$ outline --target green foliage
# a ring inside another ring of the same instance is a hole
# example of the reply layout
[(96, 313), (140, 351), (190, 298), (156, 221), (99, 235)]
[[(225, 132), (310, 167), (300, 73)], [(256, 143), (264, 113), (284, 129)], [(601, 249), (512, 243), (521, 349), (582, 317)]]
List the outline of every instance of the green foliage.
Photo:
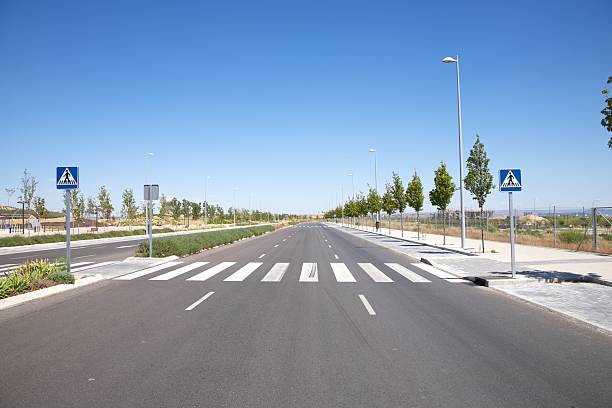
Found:
[(47, 213), (47, 211), (45, 205), (45, 199), (37, 196), (38, 197), (34, 197), (34, 206), (36, 213), (40, 216), (38, 217), (42, 218), (46, 217)]
[(126, 218), (131, 222), (135, 219), (137, 215), (138, 207), (136, 203), (132, 189), (124, 189), (122, 196), (122, 216)]
[[(0, 238), (0, 247), (8, 247), (46, 243), (61, 242), (65, 242), (65, 235), (61, 234), (53, 234), (51, 235), (44, 235), (25, 237), (20, 235), (10, 237)], [(72, 241), (97, 239), (138, 235), (144, 235), (146, 230), (140, 229), (139, 230), (125, 231), (112, 231), (94, 234), (90, 233), (77, 234), (70, 237)], [(154, 229), (153, 232), (155, 234), (159, 233), (172, 232), (172, 229), (164, 228), (162, 229)]]
[(429, 196), (431, 204), (439, 209), (439, 210), (444, 212), (447, 208), (453, 196), (456, 186), (453, 182), (451, 177), (447, 170), (444, 162), (441, 162), (441, 164), (437, 170), (435, 170), (435, 174), (434, 183), (435, 187), (429, 192)]
[(401, 214), (406, 210), (407, 200), (402, 181), (400, 177), (397, 173), (393, 172), (392, 179), (391, 190), (395, 203), (395, 207)]
[(368, 212), (372, 214), (376, 214), (382, 210), (382, 202), (380, 197), (374, 188), (370, 187), (369, 186), (369, 190), (367, 200), (367, 204)]
[(422, 183), (416, 172), (415, 172), (412, 179), (408, 185), (406, 192), (406, 198), (408, 205), (412, 208), (418, 213), (423, 209), (424, 199), (424, 195)]
[(14, 270), (8, 277), (0, 280), (0, 298), (16, 295), (22, 292), (43, 288), (53, 284), (53, 282), (58, 283), (74, 283), (74, 276), (66, 272), (65, 260), (60, 260), (54, 263), (42, 259), (40, 260), (26, 261), (26, 263)]
[[(600, 112), (604, 116), (600, 123), (608, 132), (612, 132), (612, 98), (610, 95), (610, 89), (606, 88), (600, 92), (605, 96), (605, 104), (604, 109)], [(608, 147), (612, 150), (612, 138), (611, 136), (608, 142)], [(608, 77), (607, 84), (612, 84), (612, 76)]]
[(389, 215), (390, 215), (394, 213), (396, 209), (396, 204), (393, 193), (391, 185), (387, 183), (385, 189), (385, 193), (383, 194), (382, 201), (382, 209)]
[[(205, 233), (197, 234), (191, 234), (187, 236), (180, 236), (160, 238), (153, 241), (153, 254), (157, 257), (164, 257), (173, 255), (180, 256), (185, 256), (197, 253), (205, 249), (209, 249), (216, 246), (232, 243), (240, 239), (263, 234), (274, 230), (273, 226), (267, 225), (265, 226), (225, 230), (217, 230)], [(141, 243), (137, 249), (136, 255), (145, 257), (149, 255), (148, 250), (149, 250), (148, 243)]]
[(612, 241), (612, 234), (605, 233), (603, 234), (598, 235), (603, 239), (607, 241)]
[(170, 202), (170, 212), (172, 217), (175, 222), (178, 222), (180, 218), (182, 213), (182, 209), (181, 202), (175, 198), (173, 198)]
[(479, 208), (483, 208), (486, 201), (486, 197), (490, 194), (494, 187), (493, 176), (489, 170), (489, 159), (485, 150), (484, 145), (480, 140), (479, 135), (476, 135), (476, 140), (470, 152), (467, 162), (468, 172), (464, 180), (466, 189), (472, 194), (474, 199), (478, 202)]
[(560, 241), (564, 243), (579, 243), (585, 240), (591, 238), (582, 231), (578, 230), (566, 230), (559, 232), (558, 236)]
[(114, 208), (111, 201), (107, 188), (103, 184), (100, 188), (98, 195), (98, 199), (99, 207), (103, 216), (106, 220), (110, 220)]

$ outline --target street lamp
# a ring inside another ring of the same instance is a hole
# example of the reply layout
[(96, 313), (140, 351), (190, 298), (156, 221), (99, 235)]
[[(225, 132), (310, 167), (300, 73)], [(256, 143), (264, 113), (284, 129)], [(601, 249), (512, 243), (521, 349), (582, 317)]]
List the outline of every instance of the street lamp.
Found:
[(21, 204), (22, 204), (22, 234), (25, 234), (25, 201), (21, 200), (16, 203)]
[[(372, 148), (370, 148), (368, 152), (374, 154), (374, 165), (375, 185), (375, 190), (378, 196), (377, 172), (377, 157), (376, 150)], [(380, 212), (377, 211), (376, 216), (376, 230), (378, 231)]]
[(444, 63), (454, 63), (456, 66), (456, 79), (457, 89), (458, 111), (458, 122), (459, 144), (460, 186), (460, 200), (461, 222), (461, 247), (465, 249), (465, 217), (463, 193), (464, 191), (463, 168), (463, 158), (462, 135), (461, 103), (460, 90), (460, 79), (459, 58), (457, 54), (456, 58), (450, 57), (446, 57), (441, 61)]
[(145, 233), (149, 235), (149, 258), (152, 258), (152, 228), (153, 218), (151, 200), (151, 185), (148, 184), (148, 179), (150, 168), (149, 161), (146, 157), (153, 157), (155, 153), (147, 152), (145, 159), (145, 183), (148, 187), (148, 201), (145, 196), (145, 213), (146, 231)]

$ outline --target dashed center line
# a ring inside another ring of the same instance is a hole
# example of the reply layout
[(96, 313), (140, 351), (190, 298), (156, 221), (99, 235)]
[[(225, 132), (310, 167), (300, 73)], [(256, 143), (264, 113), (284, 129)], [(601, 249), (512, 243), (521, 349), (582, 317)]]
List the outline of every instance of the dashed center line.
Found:
[(376, 313), (364, 295), (360, 294), (358, 296), (362, 302), (368, 313), (372, 316), (376, 315)]
[(339, 259), (339, 256), (336, 254), (334, 254), (335, 259)]
[(274, 244), (274, 248), (278, 247), (279, 245), (280, 244), (276, 244), (275, 246)]
[(327, 246), (330, 248), (332, 248), (332, 246), (330, 245)]
[(264, 254), (266, 253), (262, 254), (257, 258), (260, 259), (262, 258), (265, 257), (266, 254)]
[(212, 291), (211, 291), (188, 307), (184, 310), (188, 311), (192, 310), (196, 307), (201, 303), (211, 296), (216, 292)]

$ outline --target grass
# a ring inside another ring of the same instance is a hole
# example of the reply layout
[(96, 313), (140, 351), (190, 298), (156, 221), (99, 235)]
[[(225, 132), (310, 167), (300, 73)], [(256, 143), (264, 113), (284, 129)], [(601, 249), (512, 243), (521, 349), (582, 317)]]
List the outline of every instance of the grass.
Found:
[[(181, 257), (197, 253), (203, 250), (212, 248), (216, 246), (228, 244), (244, 238), (260, 235), (274, 230), (274, 226), (266, 225), (239, 229), (220, 230), (199, 234), (193, 234), (186, 236), (165, 237), (157, 239), (153, 241), (153, 255), (156, 257), (163, 257), (175, 255)], [(140, 256), (144, 257), (149, 256), (149, 250), (148, 243), (141, 243), (136, 250), (136, 256)]]
[(44, 288), (58, 284), (74, 284), (74, 276), (67, 272), (66, 264), (65, 260), (61, 260), (51, 263), (47, 260), (35, 260), (33, 261), (28, 261), (23, 265), (16, 269), (7, 277), (0, 280), (0, 299), (19, 294), (25, 292)]
[[(46, 243), (64, 242), (66, 238), (64, 234), (54, 234), (50, 235), (43, 235), (27, 237), (19, 235), (4, 238), (0, 238), (0, 247), (8, 247)], [(87, 240), (116, 237), (120, 237), (138, 235), (145, 235), (145, 229), (137, 229), (139, 230), (125, 231), (112, 231), (101, 233), (86, 233), (71, 235), (71, 241)], [(161, 229), (153, 229), (154, 234), (160, 233), (173, 232), (172, 229), (165, 228)]]

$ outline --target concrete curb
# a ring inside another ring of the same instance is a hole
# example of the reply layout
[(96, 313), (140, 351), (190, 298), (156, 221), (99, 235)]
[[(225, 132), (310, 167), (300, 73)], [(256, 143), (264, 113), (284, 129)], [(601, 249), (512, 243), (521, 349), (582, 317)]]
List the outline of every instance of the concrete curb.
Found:
[(479, 256), (478, 254), (466, 251), (461, 249), (445, 247), (444, 246), (427, 243), (402, 237), (398, 237), (382, 233), (365, 230), (350, 226), (344, 225), (340, 227), (348, 228), (369, 233), (387, 237), (400, 240), (407, 242), (418, 244), (431, 247), (442, 250), (446, 250), (468, 256)]

